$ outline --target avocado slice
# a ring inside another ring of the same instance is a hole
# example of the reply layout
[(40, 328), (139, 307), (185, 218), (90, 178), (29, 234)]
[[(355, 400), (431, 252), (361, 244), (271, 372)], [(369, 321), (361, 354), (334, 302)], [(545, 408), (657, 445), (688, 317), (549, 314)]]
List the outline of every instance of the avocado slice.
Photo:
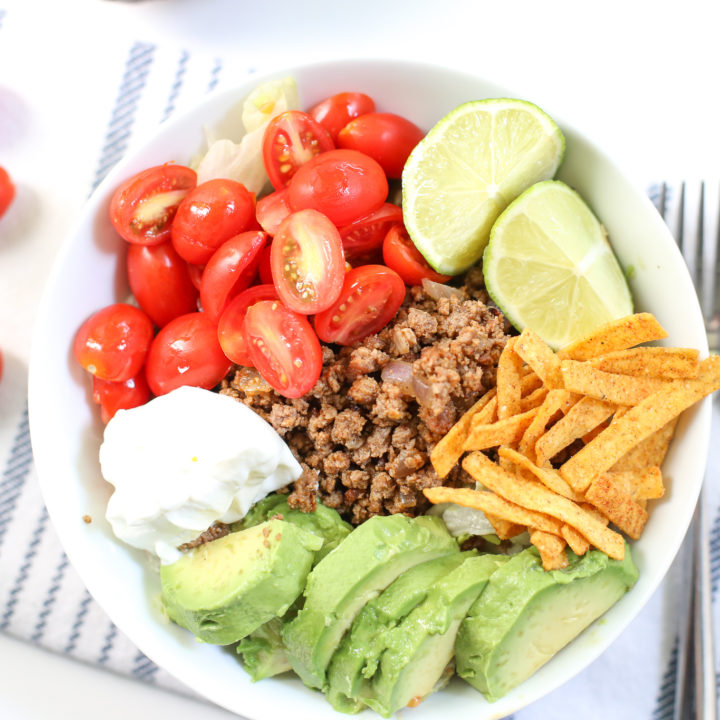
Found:
[(262, 625), (241, 641), (236, 647), (236, 652), (243, 656), (243, 664), (253, 682), (289, 671), (291, 667), (282, 640), (282, 630), (284, 623), (295, 617), (299, 608), (294, 604), (283, 618), (275, 617)]
[(301, 593), (315, 556), (323, 542), (321, 538), (290, 523), (274, 519), (242, 531), (233, 533), (195, 548), (172, 564), (161, 567), (162, 601), (171, 620), (194, 633), (200, 639), (211, 644), (230, 644), (240, 640), (272, 618), (283, 615)]
[(457, 674), (479, 690), (492, 703), (525, 680), (597, 618), (609, 609), (637, 581), (638, 573), (626, 542), (624, 561), (613, 560), (599, 550), (591, 550), (580, 558), (568, 551), (569, 566), (561, 570), (544, 572), (537, 549), (531, 546), (514, 556), (492, 576), (486, 589), (470, 609), (460, 628), (456, 643)]
[(366, 677), (373, 677), (383, 648), (382, 635), (396, 625), (425, 599), (433, 583), (456, 568), (476, 552), (462, 553), (458, 551), (417, 565), (403, 573), (379, 595), (368, 603), (360, 612), (332, 658), (328, 668), (326, 697), (336, 710), (347, 713), (358, 712), (365, 705), (358, 698)]
[(457, 544), (439, 518), (423, 516), (412, 519), (402, 515), (372, 517), (352, 531), (337, 547), (317, 564), (308, 576), (303, 608), (295, 619), (283, 628), (283, 638), (292, 667), (306, 685), (315, 688), (325, 688), (327, 667), (342, 638), (362, 608), (401, 574), (419, 563), (453, 552), (457, 552)]
[(419, 605), (401, 622), (383, 634), (384, 651), (377, 671), (369, 684), (364, 687), (361, 698), (366, 704), (384, 717), (388, 717), (413, 701), (420, 701), (434, 691), (444, 677), (446, 668), (452, 659), (457, 632), (468, 610), (485, 588), (490, 578), (508, 559), (505, 555), (487, 555), (468, 557), (460, 566), (437, 581), (430, 589), (424, 601)]

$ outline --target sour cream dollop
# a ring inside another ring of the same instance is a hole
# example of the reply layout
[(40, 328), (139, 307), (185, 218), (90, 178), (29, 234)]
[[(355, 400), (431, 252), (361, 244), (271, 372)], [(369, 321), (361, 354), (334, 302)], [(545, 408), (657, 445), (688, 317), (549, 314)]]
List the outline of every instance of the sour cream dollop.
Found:
[(173, 563), (179, 556), (178, 545), (191, 541), (215, 522), (231, 523), (242, 519), (253, 504), (270, 493), (297, 479), (303, 471), (288, 447), (274, 429), (252, 410), (232, 398), (199, 388), (183, 386), (134, 409), (118, 411), (106, 426), (100, 452), (102, 476), (116, 488), (109, 501), (106, 516), (116, 536), (128, 544), (158, 555), (162, 564)]

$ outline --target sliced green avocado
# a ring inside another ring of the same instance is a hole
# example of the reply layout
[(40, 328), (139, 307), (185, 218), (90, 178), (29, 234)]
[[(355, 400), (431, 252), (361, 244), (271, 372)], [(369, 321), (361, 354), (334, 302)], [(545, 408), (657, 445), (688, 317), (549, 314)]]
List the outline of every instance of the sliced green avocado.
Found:
[(616, 561), (596, 549), (579, 558), (568, 550), (569, 565), (564, 570), (543, 571), (538, 551), (531, 547), (514, 556), (492, 576), (486, 589), (470, 609), (467, 617), (461, 625), (456, 642), (457, 673), (482, 693), (490, 701), (495, 701), (525, 680), (597, 618), (609, 609), (637, 581), (638, 573), (626, 543), (624, 561)]
[(409, 568), (427, 560), (457, 551), (457, 544), (439, 518), (429, 517), (408, 518), (402, 515), (372, 517), (352, 531), (334, 550), (318, 563), (309, 575), (304, 595), (305, 603), (297, 618), (283, 628), (283, 638), (291, 665), (308, 687), (325, 688), (327, 667), (333, 654), (362, 607)]
[(323, 538), (324, 543), (321, 549), (316, 555), (315, 562), (318, 562), (341, 542), (352, 531), (352, 525), (343, 520), (337, 511), (318, 502), (315, 512), (306, 512), (296, 509), (291, 509), (287, 501), (287, 495), (273, 494), (268, 496), (254, 505), (241, 523), (240, 528), (248, 528), (277, 516)]
[(383, 635), (384, 650), (379, 666), (370, 683), (363, 688), (361, 699), (379, 714), (388, 717), (414, 700), (418, 702), (434, 691), (444, 676), (446, 668), (452, 659), (457, 632), (468, 610), (485, 588), (489, 579), (509, 558), (499, 555), (483, 555), (468, 558), (457, 568), (437, 581), (430, 589), (424, 601), (419, 605), (402, 621)]
[(236, 647), (236, 652), (243, 656), (243, 665), (250, 675), (253, 682), (289, 671), (291, 667), (287, 657), (281, 634), (284, 623), (294, 618), (299, 610), (295, 603), (282, 618), (275, 617), (262, 625), (241, 641)]
[(316, 552), (323, 546), (321, 538), (290, 523), (275, 519), (239, 532), (235, 532), (191, 550), (174, 563), (161, 568), (162, 599), (168, 615), (177, 624), (192, 631), (199, 639), (212, 644), (230, 644), (240, 640), (272, 618), (283, 615), (301, 593)]
[(417, 565), (403, 573), (379, 595), (368, 603), (360, 612), (332, 658), (327, 673), (327, 686), (326, 697), (336, 710), (347, 713), (358, 712), (364, 704), (358, 699), (365, 677), (371, 677), (376, 670), (383, 648), (382, 635), (396, 625), (424, 600), (433, 583), (459, 566), (472, 553), (462, 553), (458, 551)]

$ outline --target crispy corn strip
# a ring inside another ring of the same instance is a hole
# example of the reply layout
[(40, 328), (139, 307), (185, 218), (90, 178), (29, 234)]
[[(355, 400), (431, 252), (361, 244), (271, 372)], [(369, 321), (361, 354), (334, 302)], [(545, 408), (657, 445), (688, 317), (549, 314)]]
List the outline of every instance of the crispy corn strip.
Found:
[(552, 418), (560, 411), (567, 413), (579, 397), (563, 389), (553, 389), (548, 392), (537, 413), (521, 438), (518, 447), (520, 452), (530, 457), (535, 457), (535, 445), (537, 441), (546, 431), (546, 427)]
[(626, 493), (611, 481), (608, 475), (602, 475), (591, 484), (586, 493), (586, 500), (599, 509), (621, 530), (634, 540), (639, 538), (648, 518), (647, 512)]
[(562, 360), (561, 369), (564, 385), (568, 390), (619, 405), (633, 405), (637, 404), (650, 395), (667, 385), (669, 381), (654, 377), (640, 377), (606, 372), (593, 367), (589, 363), (570, 360)]
[(478, 450), (490, 448), (502, 445), (516, 445), (539, 409), (535, 408), (524, 413), (491, 423), (485, 423), (477, 422), (478, 416), (471, 421), (471, 429), (463, 447), (466, 450)]
[(585, 554), (590, 549), (590, 543), (576, 530), (572, 527), (566, 524), (561, 527), (561, 535), (576, 555), (581, 556)]
[(611, 425), (560, 467), (561, 474), (576, 491), (584, 492), (594, 479), (614, 465), (630, 449), (656, 431), (697, 401), (720, 387), (720, 356), (711, 356), (702, 362), (698, 378), (689, 380), (676, 380), (628, 410), (622, 417)]
[(609, 529), (575, 503), (549, 490), (539, 483), (532, 482), (518, 476), (512, 476), (504, 471), (480, 452), (473, 452), (463, 460), (462, 466), (474, 479), (509, 501), (531, 510), (549, 515), (573, 527), (583, 534), (593, 545), (611, 557), (620, 560), (624, 558), (624, 542), (622, 537)]
[(508, 540), (513, 538), (525, 531), (526, 527), (524, 526), (494, 515), (486, 513), (486, 517), (494, 529), (496, 534), (500, 540)]
[(551, 468), (542, 468), (533, 463), (528, 457), (517, 451), (505, 446), (501, 446), (498, 450), (498, 454), (501, 460), (512, 462), (518, 467), (529, 472), (549, 489), (556, 493), (576, 502), (582, 501), (583, 496), (575, 492), (565, 480), (560, 475), (557, 471)]
[(546, 386), (551, 389), (563, 387), (560, 371), (560, 360), (551, 348), (534, 332), (527, 328), (522, 331), (515, 344), (515, 351), (535, 372)]
[(661, 339), (667, 337), (667, 333), (658, 322), (653, 315), (646, 313), (639, 313), (625, 317), (602, 326), (587, 336), (567, 345), (558, 352), (558, 356), (563, 359), (586, 360), (611, 352), (627, 349), (643, 343)]
[(633, 447), (609, 469), (614, 472), (618, 471), (635, 470), (652, 466), (661, 466), (665, 457), (674, 433), (675, 427), (679, 419), (677, 416), (664, 426)]
[(538, 464), (541, 465), (571, 444), (574, 440), (587, 434), (613, 414), (616, 408), (613, 404), (589, 397), (583, 397), (568, 410), (566, 414), (541, 436), (537, 438), (533, 448)]
[(531, 543), (536, 546), (539, 551), (544, 570), (548, 571), (561, 569), (568, 566), (568, 560), (565, 551), (566, 541), (561, 537), (532, 527), (529, 532)]
[(526, 366), (523, 369), (523, 376), (521, 382), (522, 397), (525, 398), (532, 394), (535, 391), (543, 387), (543, 380), (534, 372), (532, 368)]
[(467, 488), (455, 488), (440, 486), (425, 488), (422, 493), (434, 504), (452, 502), (462, 506), (480, 510), (484, 513), (507, 520), (518, 525), (531, 526), (556, 534), (560, 534), (560, 524), (553, 518), (538, 512), (533, 511), (510, 501), (492, 492)]
[(662, 472), (659, 466), (641, 468), (637, 470), (619, 471), (609, 471), (601, 476), (610, 479), (615, 486), (619, 488), (637, 502), (652, 499), (658, 499), (663, 497), (665, 491)]
[(520, 412), (525, 412), (541, 405), (543, 402), (549, 391), (546, 387), (542, 386), (537, 388), (521, 399)]
[(589, 361), (593, 367), (606, 372), (625, 374), (637, 376), (648, 376), (669, 379), (696, 378), (699, 370), (699, 350), (687, 348), (647, 347), (637, 347), (613, 352), (594, 358)]
[(496, 379), (498, 410), (498, 419), (503, 419), (520, 413), (521, 396), (522, 392), (521, 382), (523, 362), (519, 355), (515, 352), (514, 347), (517, 337), (509, 339), (499, 358)]

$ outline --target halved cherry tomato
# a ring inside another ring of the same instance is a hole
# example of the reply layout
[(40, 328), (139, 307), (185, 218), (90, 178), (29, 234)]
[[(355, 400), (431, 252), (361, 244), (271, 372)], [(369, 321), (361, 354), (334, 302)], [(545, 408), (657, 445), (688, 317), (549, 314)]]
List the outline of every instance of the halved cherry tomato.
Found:
[(405, 285), (399, 275), (391, 269), (381, 265), (365, 265), (354, 268), (347, 272), (341, 293), (335, 304), (315, 317), (315, 329), (320, 339), (325, 342), (343, 345), (351, 345), (372, 334), (379, 332), (395, 315), (402, 304), (406, 292)]
[(305, 316), (295, 313), (278, 301), (261, 301), (251, 306), (246, 313), (244, 329), (251, 361), (266, 381), (279, 393), (288, 398), (299, 398), (313, 388), (319, 377), (322, 369), (322, 350), (317, 336)]
[(218, 340), (216, 327), (203, 312), (194, 312), (176, 318), (161, 329), (153, 341), (148, 352), (145, 369), (147, 382), (153, 394), (157, 396), (165, 394), (178, 387), (187, 385), (211, 389), (219, 383), (231, 368), (232, 364), (224, 354)]
[(130, 288), (142, 309), (158, 327), (162, 327), (174, 318), (197, 309), (198, 291), (193, 284), (188, 265), (176, 252), (170, 242), (167, 241), (158, 245), (148, 246), (134, 244), (129, 247), (127, 257), (127, 269)]
[(388, 194), (388, 183), (384, 172), (377, 162), (365, 154), (352, 150), (330, 150), (319, 155), (300, 167), (288, 185), (288, 204), (292, 210), (314, 209), (326, 215), (337, 227), (342, 227), (377, 210), (384, 202)]
[(383, 245), (383, 259), (386, 265), (396, 271), (407, 285), (421, 285), (423, 277), (439, 283), (446, 283), (451, 276), (442, 275), (438, 273), (430, 266), (411, 240), (404, 226), (400, 223), (393, 226), (386, 235)]
[(94, 402), (100, 405), (102, 422), (107, 423), (119, 409), (129, 409), (141, 406), (149, 400), (150, 393), (144, 373), (142, 369), (138, 375), (123, 382), (114, 382), (102, 380), (93, 375), (92, 384)]
[(320, 153), (333, 149), (334, 144), (328, 132), (308, 114), (298, 110), (290, 110), (277, 115), (268, 125), (265, 131), (263, 141), (263, 160), (270, 182), (276, 190), (285, 187), (291, 178), (301, 166)]
[(153, 336), (153, 324), (149, 317), (137, 307), (123, 303), (117, 303), (106, 307), (93, 314), (82, 324), (75, 337), (73, 349), (75, 357), (81, 366), (93, 375), (105, 380), (122, 382), (136, 376), (142, 367)]
[(182, 165), (166, 164), (144, 170), (126, 181), (116, 190), (111, 200), (109, 212), (111, 221), (115, 229), (126, 241), (143, 245), (157, 244), (169, 239), (173, 220), (182, 201), (197, 184), (197, 177), (195, 171)]
[(273, 192), (258, 200), (256, 207), (256, 217), (262, 229), (270, 235), (274, 236), (281, 222), (292, 212), (287, 204), (287, 189), (284, 188)]
[(270, 283), (253, 286), (245, 290), (232, 299), (223, 312), (219, 319), (217, 331), (220, 344), (226, 356), (236, 364), (247, 366), (252, 366), (244, 333), (244, 322), (248, 307), (258, 302), (266, 300), (279, 300), (274, 284)]
[(218, 178), (204, 182), (191, 191), (180, 204), (172, 224), (172, 242), (179, 255), (189, 263), (203, 265), (209, 260), (215, 250), (225, 241), (246, 230), (254, 221), (255, 197), (242, 184), (229, 179)]
[(203, 272), (200, 293), (202, 309), (213, 322), (217, 323), (220, 315), (231, 299), (250, 285), (255, 276), (260, 252), (265, 246), (267, 235), (261, 231), (253, 231), (240, 234), (222, 244), (210, 258)]
[(15, 196), (15, 186), (6, 170), (2, 167), (0, 167), (0, 217), (2, 217), (12, 202)]
[(271, 255), (272, 241), (261, 250), (258, 266), (258, 275), (259, 279), (262, 284), (273, 284), (273, 280), (271, 266)]
[(363, 114), (375, 111), (375, 104), (372, 98), (364, 93), (356, 92), (341, 92), (326, 99), (314, 106), (308, 113), (327, 130), (334, 142), (340, 130), (353, 119)]
[(383, 241), (387, 233), (392, 226), (402, 221), (402, 210), (399, 206), (388, 203), (384, 203), (379, 209), (367, 216), (363, 217), (344, 227), (340, 228), (340, 234), (346, 258), (353, 259), (365, 256), (373, 251), (382, 247)]
[(322, 213), (309, 209), (292, 213), (281, 225), (271, 244), (271, 266), (273, 281), (280, 298), (287, 307), (296, 312), (307, 315), (322, 311), (334, 303), (343, 285), (345, 264), (340, 235), (333, 223)]
[(406, 161), (410, 153), (425, 134), (420, 128), (405, 118), (392, 113), (367, 113), (349, 122), (337, 135), (337, 147), (353, 149), (364, 153), (377, 160), (389, 178), (400, 178)]

